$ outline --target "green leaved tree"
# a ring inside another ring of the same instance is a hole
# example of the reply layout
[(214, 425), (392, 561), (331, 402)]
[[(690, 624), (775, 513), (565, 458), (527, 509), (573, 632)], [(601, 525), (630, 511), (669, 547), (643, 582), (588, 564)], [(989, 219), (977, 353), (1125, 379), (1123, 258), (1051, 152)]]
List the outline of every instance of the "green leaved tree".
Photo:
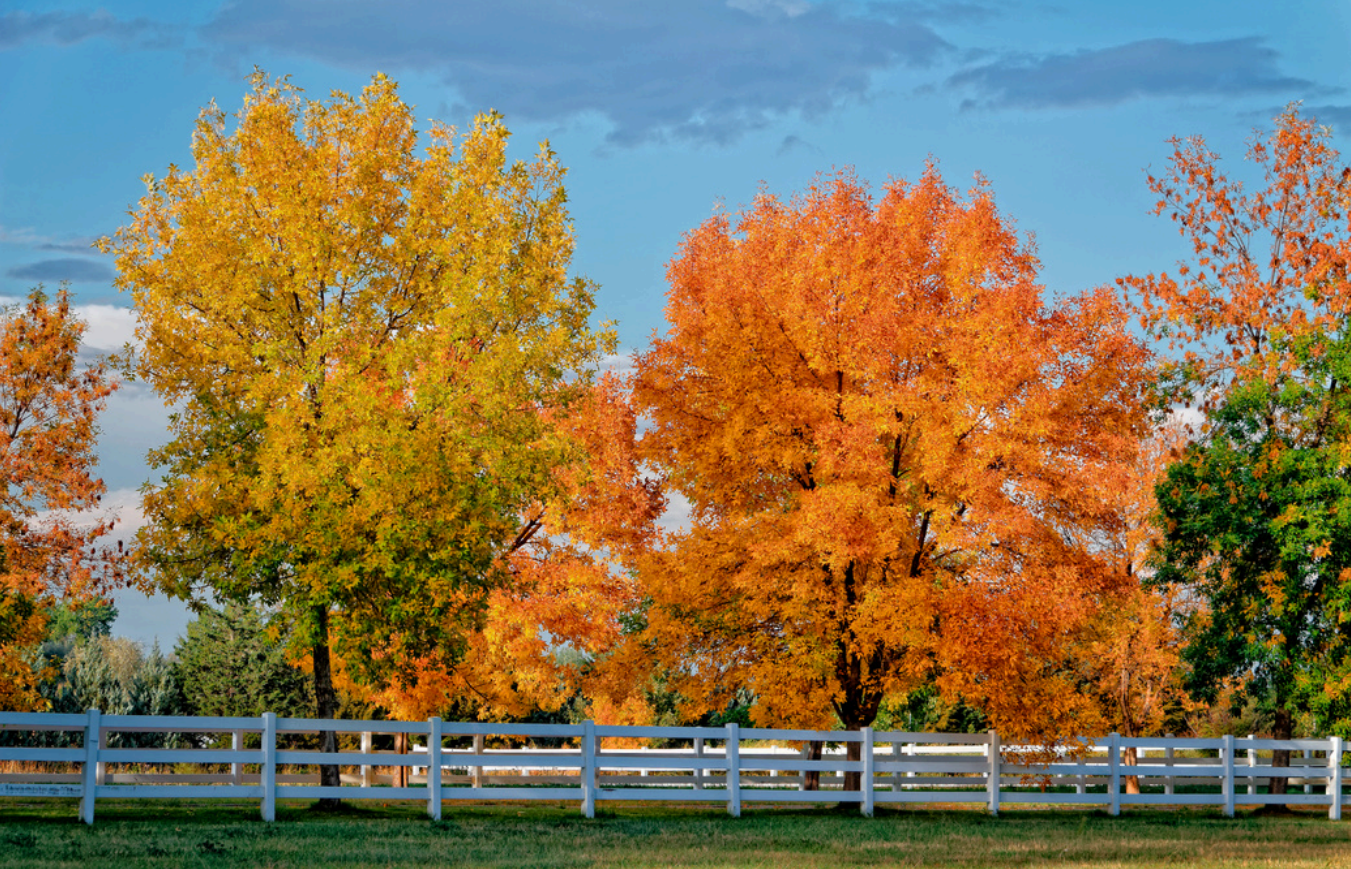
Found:
[(1235, 386), (1211, 415), (1211, 432), (1174, 463), (1156, 490), (1164, 529), (1157, 581), (1198, 593), (1207, 605), (1189, 617), (1187, 657), (1194, 694), (1211, 701), (1225, 680), (1247, 679), (1246, 696), (1272, 699), (1273, 736), (1289, 739), (1299, 713), (1310, 713), (1317, 728), (1351, 737), (1351, 392), (1351, 343), (1343, 333), (1274, 339), (1294, 365), (1270, 381), (1254, 378)]
[(269, 711), (285, 717), (308, 717), (313, 711), (313, 692), (305, 675), (287, 659), (285, 637), (271, 631), (257, 608), (238, 603), (230, 603), (219, 609), (206, 608), (191, 622), (174, 650), (174, 668), (183, 692), (185, 704), (192, 714), (207, 716), (256, 716)]

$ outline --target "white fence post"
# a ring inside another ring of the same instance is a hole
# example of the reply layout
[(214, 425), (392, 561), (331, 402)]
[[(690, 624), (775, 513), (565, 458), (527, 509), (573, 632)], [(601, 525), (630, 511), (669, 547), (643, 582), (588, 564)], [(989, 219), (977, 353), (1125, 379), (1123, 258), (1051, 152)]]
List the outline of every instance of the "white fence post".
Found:
[[(1257, 792), (1257, 780), (1255, 776), (1249, 775), (1247, 778), (1247, 791), (1248, 795), (1255, 795)], [(1247, 760), (1247, 766), (1251, 768), (1256, 765), (1256, 749), (1249, 747), (1246, 752)], [(1255, 739), (1255, 735), (1250, 733), (1247, 738), (1250, 740)]]
[(442, 720), (434, 715), (429, 721), (427, 786), (428, 790), (428, 814), (434, 820), (441, 820), (442, 804)]
[[(243, 784), (244, 764), (237, 760), (231, 763), (231, 769), (232, 785), (239, 786)], [(237, 753), (243, 751), (243, 731), (235, 729), (232, 733), (231, 743), (232, 751)]]
[[(899, 743), (893, 743), (893, 747), (892, 751), (893, 759), (898, 761), (903, 760), (913, 755), (913, 744), (908, 742), (903, 746)], [(904, 787), (902, 782), (903, 774), (899, 771), (894, 771), (892, 778), (892, 788), (893, 792), (900, 792)], [(907, 771), (903, 777), (913, 777), (913, 771)]]
[(84, 736), (85, 757), (82, 769), (83, 792), (80, 804), (80, 819), (89, 826), (94, 823), (96, 791), (98, 784), (99, 750), (102, 729), (99, 710), (91, 708), (87, 712), (87, 718)]
[(1230, 818), (1234, 817), (1235, 805), (1235, 759), (1234, 736), (1225, 734), (1222, 738), (1222, 746), (1221, 751), (1223, 767), (1222, 774), (1222, 791), (1224, 802), (1224, 815)]
[(863, 767), (861, 779), (862, 795), (861, 814), (867, 817), (873, 817), (874, 813), (875, 791), (875, 763), (873, 737), (873, 730), (870, 726), (861, 729), (862, 747), (861, 757)]
[(1343, 777), (1341, 762), (1341, 758), (1343, 750), (1343, 739), (1339, 736), (1332, 736), (1330, 740), (1330, 745), (1328, 755), (1328, 781), (1327, 790), (1330, 802), (1329, 815), (1330, 820), (1341, 820)]
[[(804, 767), (801, 771), (801, 778), (798, 784), (798, 790), (804, 792), (807, 790), (807, 781), (808, 771)], [(804, 762), (810, 760), (810, 741), (804, 741), (801, 751), (801, 757)]]
[[(472, 748), (473, 752), (476, 757), (480, 756), (484, 753), (486, 742), (485, 734), (478, 733), (473, 735), (472, 740)], [(480, 764), (472, 767), (471, 772), (471, 786), (475, 788), (481, 788), (483, 785), (483, 766)]]
[[(1171, 768), (1173, 766), (1175, 755), (1175, 748), (1170, 744), (1165, 748), (1164, 755), (1164, 761), (1165, 765)], [(1164, 791), (1166, 795), (1173, 795), (1175, 792), (1175, 776), (1170, 775), (1165, 778)], [(1174, 738), (1174, 734), (1170, 733), (1165, 736), (1170, 740)]]
[(1109, 737), (1109, 781), (1108, 785), (1109, 805), (1109, 815), (1114, 816), (1120, 815), (1120, 787), (1121, 783), (1120, 766), (1120, 735), (1116, 732), (1112, 732)]
[[(368, 756), (363, 763), (360, 769), (361, 781), (362, 787), (370, 787), (374, 784), (372, 772), (374, 772)], [(365, 756), (373, 753), (373, 733), (370, 731), (364, 731), (361, 735), (360, 750)]]
[(1303, 777), (1304, 784), (1303, 791), (1306, 794), (1312, 794), (1312, 786), (1308, 774), (1308, 769), (1312, 764), (1312, 751), (1306, 748), (1303, 752), (1303, 761), (1302, 765), (1306, 774)]
[(581, 781), (582, 793), (582, 812), (585, 818), (594, 818), (596, 802), (596, 745), (595, 726), (592, 720), (588, 719), (583, 724), (582, 751)]
[(989, 813), (994, 816), (998, 816), (1000, 804), (1001, 765), (1001, 747), (999, 737), (996, 730), (991, 729), (988, 733), (987, 801)]
[[(702, 758), (704, 754), (704, 741), (702, 737), (695, 737), (693, 741), (694, 754), (695, 758)], [(694, 790), (703, 790), (703, 782), (704, 770), (697, 767), (693, 770), (694, 776)]]
[(275, 822), (277, 735), (276, 714), (271, 712), (267, 712), (262, 715), (263, 731), (261, 737), (262, 761), (260, 768), (260, 782), (263, 792), (261, 808), (262, 819), (266, 822)]
[(739, 746), (739, 724), (729, 722), (726, 726), (726, 762), (727, 810), (732, 817), (740, 818), (741, 812)]

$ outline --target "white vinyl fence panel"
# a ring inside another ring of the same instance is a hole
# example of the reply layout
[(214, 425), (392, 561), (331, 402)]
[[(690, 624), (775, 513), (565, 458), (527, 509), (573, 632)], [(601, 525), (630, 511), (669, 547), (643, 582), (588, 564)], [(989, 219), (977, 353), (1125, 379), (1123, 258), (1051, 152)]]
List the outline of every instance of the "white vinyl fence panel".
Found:
[[(85, 715), (0, 713), (0, 786), (0, 797), (76, 797), (81, 819), (92, 824), (98, 798), (209, 798), (258, 800), (263, 820), (274, 821), (277, 798), (405, 799), (423, 801), (431, 818), (440, 818), (444, 802), (462, 800), (576, 800), (588, 818), (602, 801), (687, 801), (720, 803), (735, 817), (749, 803), (856, 803), (870, 817), (876, 805), (972, 803), (997, 814), (1002, 804), (1101, 805), (1113, 815), (1132, 805), (1213, 805), (1232, 817), (1237, 805), (1298, 804), (1327, 806), (1330, 819), (1340, 819), (1345, 798), (1342, 738), (1283, 740), (1231, 737), (1213, 739), (1104, 737), (1052, 752), (1001, 744), (999, 735), (741, 728), (733, 723), (721, 728), (467, 723), (440, 721), (331, 721), (310, 719), (117, 716), (91, 710)], [(293, 747), (299, 738), (330, 730), (350, 735), (342, 741), (359, 748), (331, 753)], [(143, 745), (146, 734), (176, 734), (181, 748), (110, 747), (110, 741)], [(407, 754), (373, 747), (399, 733), (416, 743)], [(341, 786), (321, 786), (316, 768), (324, 764), (339, 765)], [(1288, 794), (1270, 794), (1272, 778), (1287, 778)], [(1291, 752), (1289, 766), (1273, 766), (1278, 749)], [(809, 759), (812, 741), (827, 743), (819, 760)], [(1124, 793), (1127, 776), (1136, 777), (1141, 793)], [(808, 772), (819, 774), (819, 789), (806, 789)], [(845, 791), (846, 773), (857, 773), (858, 787)]]

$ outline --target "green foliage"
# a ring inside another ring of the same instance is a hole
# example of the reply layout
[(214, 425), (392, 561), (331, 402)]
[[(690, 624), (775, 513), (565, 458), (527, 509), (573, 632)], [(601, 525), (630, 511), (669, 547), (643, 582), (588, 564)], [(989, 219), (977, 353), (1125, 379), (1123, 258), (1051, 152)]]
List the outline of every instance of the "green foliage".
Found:
[(313, 697), (307, 677), (286, 659), (284, 635), (269, 626), (258, 609), (242, 604), (230, 603), (220, 610), (207, 608), (187, 626), (186, 634), (175, 647), (174, 671), (182, 687), (185, 704), (190, 714), (206, 716), (257, 716), (269, 711), (285, 717), (308, 717), (314, 713)]
[(1275, 732), (1288, 731), (1300, 710), (1312, 710), (1319, 729), (1351, 735), (1351, 394), (1351, 345), (1345, 336), (1314, 334), (1294, 340), (1277, 338), (1276, 349), (1292, 361), (1277, 375), (1238, 382), (1213, 412), (1208, 437), (1189, 448), (1156, 489), (1164, 531), (1155, 582), (1188, 587), (1204, 604), (1188, 620), (1185, 656), (1191, 668), (1190, 687), (1197, 698), (1212, 702), (1225, 682), (1246, 681), (1246, 696), (1272, 699)]
[(987, 731), (990, 725), (987, 717), (980, 709), (961, 701), (952, 702), (944, 699), (936, 687), (930, 683), (904, 695), (885, 698), (873, 727), (880, 731), (934, 732), (939, 733), (979, 733)]
[(51, 610), (47, 630), (48, 640), (58, 640), (70, 637), (86, 641), (98, 637), (110, 637), (111, 628), (118, 615), (118, 610), (110, 601), (99, 599), (90, 599), (81, 601), (68, 601), (55, 605)]

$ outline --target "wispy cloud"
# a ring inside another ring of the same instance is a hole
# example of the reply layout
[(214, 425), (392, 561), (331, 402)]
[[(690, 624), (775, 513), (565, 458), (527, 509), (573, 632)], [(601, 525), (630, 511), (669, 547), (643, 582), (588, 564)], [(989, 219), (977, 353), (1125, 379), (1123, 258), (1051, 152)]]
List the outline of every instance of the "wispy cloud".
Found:
[(622, 377), (631, 375), (635, 369), (635, 355), (633, 351), (623, 351), (619, 353), (605, 355), (601, 360), (598, 367), (601, 373), (613, 373)]
[(49, 282), (69, 281), (78, 283), (83, 282), (111, 282), (115, 277), (114, 271), (108, 266), (102, 263), (86, 259), (69, 257), (39, 261), (11, 268), (4, 273), (10, 279)]
[(68, 12), (62, 11), (39, 13), (17, 11), (0, 14), (0, 50), (11, 49), (27, 43), (44, 43), (68, 46), (95, 38), (106, 38), (125, 44), (133, 44), (143, 47), (166, 47), (176, 42), (176, 30), (171, 26), (143, 18), (128, 20), (118, 18), (104, 10), (100, 9), (92, 12)]
[(93, 254), (94, 237), (74, 236), (58, 237), (41, 234), (29, 227), (13, 228), (0, 225), (0, 244), (24, 247), (36, 250), (72, 253)]
[(823, 153), (821, 149), (795, 134), (785, 136), (776, 152), (776, 156), (785, 156), (795, 152), (804, 151), (818, 156)]
[(1283, 93), (1294, 97), (1335, 91), (1317, 86), (1314, 82), (1280, 73), (1278, 53), (1256, 37), (1218, 41), (1186, 42), (1170, 39), (1149, 39), (1106, 48), (1047, 55), (1012, 55), (956, 73), (946, 81), (951, 87), (973, 91), (980, 96), (966, 101), (964, 107), (1026, 108), (1076, 107), (1118, 104), (1135, 98), (1206, 95), (1225, 96)]
[[(777, 0), (687, 0), (681, 3), (634, 3), (629, 0), (497, 0), (491, 3), (446, 3), (442, 0), (392, 0), (375, 11), (363, 0), (333, 0), (319, 8), (307, 0), (238, 0), (223, 7), (201, 35), (249, 64), (261, 47), (360, 70), (417, 71), (442, 78), (474, 111), (495, 107), (511, 117), (552, 122), (589, 114), (602, 116), (612, 124), (611, 143), (632, 144), (670, 137), (723, 143), (790, 113), (815, 116), (847, 101), (867, 98), (874, 74), (893, 68), (927, 68), (954, 51), (925, 21), (949, 6), (945, 3), (856, 5)], [(975, 5), (959, 3), (965, 15)]]
[[(1339, 132), (1345, 134), (1351, 134), (1351, 105), (1339, 105), (1325, 104), (1311, 106), (1307, 105), (1302, 107), (1301, 112), (1304, 116), (1316, 118), (1320, 122), (1335, 128)], [(1281, 108), (1274, 108), (1267, 113), (1266, 118), (1273, 117), (1281, 112)]]

